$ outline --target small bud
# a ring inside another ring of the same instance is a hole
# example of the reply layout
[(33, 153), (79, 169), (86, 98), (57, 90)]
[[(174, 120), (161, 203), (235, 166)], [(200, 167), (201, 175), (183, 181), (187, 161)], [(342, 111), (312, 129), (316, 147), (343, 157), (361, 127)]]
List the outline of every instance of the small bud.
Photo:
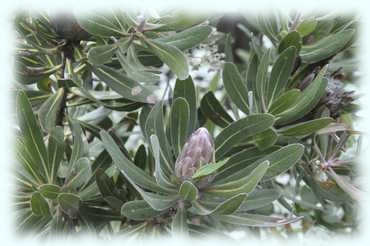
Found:
[(206, 128), (202, 127), (198, 129), (189, 137), (176, 161), (175, 166), (175, 173), (177, 177), (184, 178), (188, 178), (192, 176), (199, 167), (212, 161), (214, 153), (214, 146), (212, 137)]

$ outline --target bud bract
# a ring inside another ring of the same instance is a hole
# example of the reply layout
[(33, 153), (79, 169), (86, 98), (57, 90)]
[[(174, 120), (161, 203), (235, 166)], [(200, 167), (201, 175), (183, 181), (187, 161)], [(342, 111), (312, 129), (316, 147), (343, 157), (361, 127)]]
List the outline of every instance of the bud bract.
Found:
[(182, 150), (176, 161), (175, 166), (175, 173), (177, 177), (186, 178), (190, 178), (199, 167), (212, 161), (214, 153), (214, 145), (212, 137), (206, 128), (202, 127), (199, 128), (192, 134), (184, 145)]

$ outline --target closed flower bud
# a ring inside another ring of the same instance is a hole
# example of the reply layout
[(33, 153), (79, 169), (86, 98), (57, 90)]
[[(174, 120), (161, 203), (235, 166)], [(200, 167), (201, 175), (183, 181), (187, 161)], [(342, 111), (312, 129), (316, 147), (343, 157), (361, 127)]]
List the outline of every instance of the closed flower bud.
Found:
[(212, 161), (214, 153), (214, 146), (212, 137), (206, 128), (202, 127), (194, 132), (189, 138), (187, 142), (185, 143), (183, 148), (175, 163), (175, 173), (177, 177), (184, 178), (188, 178), (192, 176), (199, 167)]

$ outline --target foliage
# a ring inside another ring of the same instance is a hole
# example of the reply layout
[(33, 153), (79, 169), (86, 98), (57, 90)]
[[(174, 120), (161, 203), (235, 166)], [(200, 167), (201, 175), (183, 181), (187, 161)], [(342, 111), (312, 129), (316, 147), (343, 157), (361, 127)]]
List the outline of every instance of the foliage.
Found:
[[(360, 146), (360, 133), (354, 130), (352, 120), (356, 109), (353, 92), (348, 91), (343, 84), (354, 84), (356, 66), (348, 66), (354, 59), (356, 23), (354, 19), (320, 15), (303, 17), (298, 14), (285, 15), (279, 13), (269, 16), (244, 16), (239, 20), (230, 19), (232, 30), (219, 30), (225, 18), (218, 16), (192, 16), (178, 11), (158, 17), (128, 13), (119, 10), (102, 13), (89, 11), (87, 15), (55, 15), (20, 12), (14, 20), (21, 41), (16, 49), (15, 65), (16, 77), (16, 107), (19, 129), (16, 135), (16, 160), (14, 164), (14, 175), (17, 188), (14, 201), (18, 212), (18, 230), (38, 231), (41, 235), (76, 234), (86, 231), (99, 235), (103, 234), (146, 237), (181, 234), (195, 236), (210, 234), (227, 237), (228, 233), (238, 228), (254, 233), (266, 227), (281, 233), (294, 233), (291, 223), (299, 224), (298, 230), (305, 232), (316, 226), (322, 226), (331, 231), (353, 231), (356, 227), (356, 207), (362, 193), (355, 184), (357, 176), (355, 162)], [(215, 70), (214, 77), (204, 83), (189, 74), (194, 73), (194, 51), (213, 49), (203, 65)]]

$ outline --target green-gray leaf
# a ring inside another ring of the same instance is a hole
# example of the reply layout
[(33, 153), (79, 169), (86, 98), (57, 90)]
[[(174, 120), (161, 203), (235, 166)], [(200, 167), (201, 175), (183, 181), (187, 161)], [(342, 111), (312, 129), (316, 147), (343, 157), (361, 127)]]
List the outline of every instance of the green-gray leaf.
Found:
[(258, 148), (258, 149), (263, 150), (267, 149), (274, 145), (276, 143), (278, 136), (274, 128), (270, 128), (265, 131), (258, 134), (254, 136), (254, 140), (255, 144)]
[(43, 197), (50, 199), (56, 199), (60, 191), (60, 187), (56, 185), (52, 184), (44, 184), (39, 187), (39, 191)]
[(275, 100), (271, 105), (269, 108), (268, 112), (274, 115), (277, 115), (295, 106), (295, 104), (299, 98), (301, 94), (300, 90), (296, 89), (292, 89), (283, 93), (277, 98)]
[(282, 40), (279, 44), (278, 49), (279, 53), (280, 53), (286, 49), (291, 46), (293, 46), (297, 49), (295, 50), (298, 51), (301, 49), (302, 43), (302, 39), (299, 33), (295, 31), (288, 33)]
[(90, 163), (89, 159), (87, 157), (83, 157), (83, 158), (78, 159), (75, 163), (73, 167), (73, 175), (68, 182), (68, 187), (76, 189), (80, 187), (88, 181), (92, 174)]
[(21, 91), (18, 95), (17, 100), (17, 115), (19, 120), (19, 124), (22, 134), (24, 147), (29, 154), (30, 160), (27, 161), (28, 165), (31, 165), (35, 172), (46, 182), (50, 180), (50, 171), (47, 165), (48, 161), (46, 148), (44, 143), (42, 134), (32, 110), (30, 103), (25, 93), (26, 92)]
[(128, 77), (139, 82), (148, 83), (152, 84), (158, 82), (160, 79), (160, 75), (156, 74), (154, 69), (144, 66), (139, 60), (136, 53), (134, 46), (130, 46), (126, 51), (126, 49), (122, 49), (120, 45), (120, 47), (116, 53), (118, 59), (123, 69), (126, 73)]
[(285, 111), (278, 115), (277, 124), (285, 124), (301, 118), (312, 110), (317, 104), (325, 93), (325, 91), (327, 84), (327, 80), (324, 76), (328, 67), (324, 67), (319, 73), (316, 77), (311, 83), (302, 93), (294, 107), (286, 111)]
[(185, 99), (181, 97), (175, 99), (171, 107), (171, 110), (169, 118), (169, 124), (170, 136), (172, 147), (176, 157), (181, 153), (182, 147), (186, 140), (188, 132), (188, 127), (189, 123), (190, 113), (189, 105)]
[(280, 197), (280, 193), (277, 191), (273, 189), (263, 189), (261, 190), (256, 190), (249, 194), (246, 200), (244, 201), (240, 207), (239, 211), (242, 212), (253, 210), (264, 207), (269, 205)]
[(163, 101), (160, 101), (154, 106), (148, 116), (145, 128), (146, 133), (149, 137), (153, 134), (158, 137), (158, 143), (160, 152), (160, 156), (162, 159), (163, 169), (167, 175), (171, 175), (173, 168), (173, 158), (167, 136), (164, 128), (165, 122), (164, 124), (163, 107)]
[(51, 177), (51, 181), (53, 181), (56, 179), (56, 175), (61, 162), (63, 160), (64, 154), (64, 131), (63, 127), (59, 126), (57, 126), (51, 131), (49, 136), (47, 149), (48, 153), (48, 164), (50, 169)]
[(224, 165), (227, 161), (227, 159), (226, 159), (219, 161), (215, 163), (209, 163), (202, 166), (198, 169), (197, 169), (195, 173), (193, 174), (192, 179), (196, 179), (213, 174), (214, 173)]
[(155, 191), (160, 192), (168, 192), (160, 186), (153, 180), (154, 179), (141, 169), (134, 165), (121, 151), (110, 135), (105, 131), (101, 131), (101, 138), (104, 146), (111, 156), (114, 163), (117, 167), (123, 174), (127, 178), (132, 181), (134, 185), (138, 185), (144, 188)]
[(242, 193), (231, 197), (218, 204), (215, 208), (211, 209), (208, 209), (210, 208), (204, 206), (198, 202), (192, 202), (193, 206), (190, 210), (192, 213), (200, 215), (214, 215), (227, 214), (231, 214), (238, 210), (240, 206), (246, 198), (246, 194)]
[(178, 235), (184, 236), (188, 234), (187, 216), (187, 212), (185, 208), (179, 207), (172, 221), (171, 226), (172, 233), (175, 235), (180, 234)]
[(197, 199), (198, 195), (198, 189), (194, 184), (189, 181), (184, 181), (181, 185), (179, 190), (179, 194), (184, 200), (189, 201), (193, 201)]
[(240, 179), (251, 173), (253, 169), (254, 169), (262, 162), (267, 160), (271, 164), (263, 178), (265, 180), (269, 179), (286, 171), (298, 161), (303, 156), (304, 146), (300, 144), (290, 144), (279, 149), (269, 154), (264, 156), (258, 160), (251, 164), (230, 175), (225, 177), (226, 178), (221, 178), (217, 180), (217, 184), (221, 184), (227, 182)]
[(297, 30), (299, 34), (303, 37), (304, 37), (312, 33), (315, 29), (317, 25), (317, 20), (311, 18), (303, 21), (298, 25)]
[(85, 30), (91, 34), (94, 35), (105, 37), (115, 36), (119, 36), (125, 33), (124, 27), (120, 20), (114, 16), (108, 16), (101, 13), (90, 11), (90, 13), (82, 15), (76, 15), (77, 20), (79, 25)]
[(120, 198), (117, 193), (118, 193), (112, 178), (111, 178), (101, 169), (97, 169), (96, 174), (96, 182), (98, 189), (101, 194), (103, 198), (112, 208), (116, 209), (120, 209), (123, 203), (123, 202)]
[(45, 199), (39, 192), (36, 192), (32, 194), (31, 201), (31, 209), (33, 214), (39, 216), (46, 216), (50, 215), (50, 210), (48, 202)]
[(220, 196), (228, 197), (233, 196), (237, 194), (244, 193), (249, 193), (253, 191), (257, 185), (260, 180), (262, 179), (269, 167), (269, 161), (266, 160), (259, 164), (248, 176), (235, 180), (228, 182), (220, 183), (220, 182), (207, 188), (207, 192)]
[(187, 59), (185, 55), (177, 48), (176, 47), (157, 40), (146, 40), (146, 44), (150, 47), (149, 51), (156, 55), (162, 61), (166, 64), (179, 79), (183, 80), (187, 78), (189, 74), (189, 68)]
[(136, 200), (134, 201), (129, 201), (122, 205), (121, 210), (121, 214), (126, 217), (133, 220), (145, 220), (153, 218), (161, 214), (162, 213), (151, 208), (147, 202), (143, 200)]
[(227, 154), (227, 152), (233, 148), (236, 145), (240, 143), (247, 138), (255, 135), (266, 130), (273, 125), (274, 121), (274, 117), (269, 114), (254, 114), (239, 120), (232, 123), (221, 131), (215, 140), (216, 154), (216, 160), (218, 160)]
[(80, 204), (80, 200), (79, 196), (76, 195), (71, 193), (60, 193), (57, 198), (58, 202), (58, 203), (63, 211), (65, 213), (71, 217), (73, 218), (76, 217), (79, 210)]
[(38, 112), (38, 116), (40, 123), (41, 126), (45, 131), (50, 132), (56, 125), (58, 117), (60, 112), (63, 99), (64, 95), (64, 88), (59, 88), (56, 93), (49, 97), (41, 106)]
[(328, 117), (324, 117), (326, 118), (321, 118), (303, 122), (294, 125), (290, 125), (279, 129), (278, 132), (283, 135), (286, 136), (290, 136), (301, 137), (312, 134), (328, 125), (332, 122), (333, 122), (333, 119)]
[(228, 114), (221, 104), (214, 95), (212, 91), (209, 91), (202, 97), (200, 105), (200, 108), (203, 114), (208, 118), (214, 123), (219, 126), (224, 127), (228, 126), (232, 121), (233, 123), (233, 118)]
[(288, 83), (289, 78), (294, 66), (296, 54), (296, 48), (292, 46), (284, 50), (278, 57), (274, 63), (271, 73), (269, 81), (266, 88), (266, 96), (269, 101), (269, 106), (273, 102), (274, 98), (279, 96), (285, 89)]
[(228, 63), (225, 63), (222, 76), (223, 76), (223, 81), (225, 88), (226, 92), (230, 98), (233, 103), (242, 111), (245, 113), (249, 112), (248, 98), (248, 94), (246, 84), (242, 79), (240, 74), (236, 66), (232, 63), (226, 62)]
[(155, 135), (151, 135), (150, 137), (150, 141), (153, 154), (155, 161), (155, 168), (154, 175), (156, 179), (157, 183), (163, 187), (168, 187), (166, 188), (170, 189), (175, 187), (171, 180), (170, 176), (172, 172), (167, 168), (164, 160), (163, 157), (161, 159), (161, 153), (160, 144), (157, 136)]
[(113, 44), (109, 44), (107, 45), (102, 45), (91, 48), (87, 54), (87, 57), (90, 63), (94, 65), (100, 65), (108, 63), (112, 61), (112, 57), (114, 53), (117, 48), (117, 45)]
[(97, 77), (104, 82), (111, 88), (125, 98), (136, 102), (151, 103), (155, 103), (156, 99), (155, 95), (148, 89), (137, 82), (128, 77), (121, 73), (116, 70), (104, 65), (98, 67), (92, 67), (92, 70)]
[(207, 26), (199, 25), (201, 26), (196, 26), (186, 29), (183, 31), (168, 35), (155, 39), (158, 41), (163, 42), (169, 45), (174, 46), (181, 50), (184, 50), (192, 48), (202, 42), (208, 37), (211, 32), (211, 27)]
[(336, 54), (348, 45), (348, 44), (353, 38), (355, 34), (355, 30), (351, 29), (348, 29), (325, 37), (314, 43), (315, 44), (303, 46), (300, 52), (300, 56), (302, 60), (302, 62), (312, 64), (328, 58)]
[(241, 214), (227, 215), (222, 215), (218, 216), (218, 219), (224, 222), (229, 223), (235, 225), (241, 226), (262, 227), (274, 227), (283, 225), (293, 223), (302, 219), (302, 217), (298, 217), (289, 219), (273, 217), (266, 216), (262, 215), (254, 214), (239, 213)]
[(192, 133), (194, 130), (196, 126), (197, 122), (197, 103), (196, 92), (194, 84), (192, 78), (189, 76), (186, 80), (182, 80), (178, 79), (176, 81), (173, 98), (175, 99), (180, 97), (185, 98), (187, 102), (189, 105), (189, 111), (190, 115), (189, 122), (188, 135)]
[[(71, 120), (70, 124), (73, 137), (73, 142), (72, 151), (69, 162), (72, 167), (76, 164), (76, 163), (85, 153), (84, 145), (84, 141), (82, 137), (83, 133), (82, 129), (79, 123), (75, 120)], [(70, 172), (72, 171), (71, 169)]]
[(221, 180), (235, 173), (237, 173), (242, 169), (250, 165), (255, 163), (258, 160), (267, 155), (271, 153), (273, 148), (271, 148), (267, 150), (262, 151), (255, 147), (251, 147), (253, 148), (247, 148), (235, 154), (230, 157), (222, 170), (218, 172), (214, 180), (214, 182), (218, 182), (218, 180)]
[(269, 78), (268, 70), (270, 59), (271, 53), (271, 49), (269, 49), (262, 56), (260, 64), (259, 64), (256, 76), (256, 91), (257, 97), (261, 102), (262, 108), (263, 110), (267, 110), (268, 97), (266, 88)]

